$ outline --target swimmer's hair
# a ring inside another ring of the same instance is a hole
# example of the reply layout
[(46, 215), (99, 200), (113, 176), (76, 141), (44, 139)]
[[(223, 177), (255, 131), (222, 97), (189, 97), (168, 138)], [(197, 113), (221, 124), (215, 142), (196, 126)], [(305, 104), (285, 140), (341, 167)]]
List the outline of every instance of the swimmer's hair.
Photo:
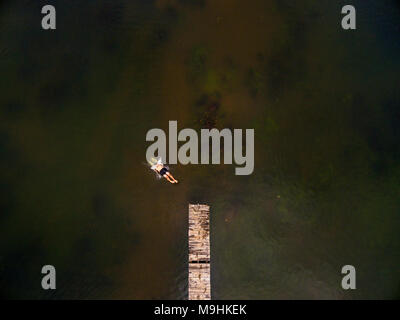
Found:
[(158, 161), (156, 158), (152, 157), (149, 159), (147, 159), (147, 163), (148, 162), (150, 166), (156, 165)]

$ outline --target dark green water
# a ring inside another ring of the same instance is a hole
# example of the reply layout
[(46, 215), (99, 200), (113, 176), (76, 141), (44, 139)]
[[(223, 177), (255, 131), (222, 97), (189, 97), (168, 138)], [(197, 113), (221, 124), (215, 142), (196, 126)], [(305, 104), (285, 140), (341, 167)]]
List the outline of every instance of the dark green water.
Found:
[[(206, 203), (211, 205), (212, 287), (214, 299), (311, 299), (400, 298), (400, 84), (400, 5), (394, 1), (354, 0), (357, 11), (357, 31), (343, 31), (340, 26), (342, 1), (229, 1), (162, 1), (32, 1), (1, 1), (0, 8), (0, 295), (5, 298), (64, 299), (185, 299), (187, 295), (187, 203)], [(145, 165), (146, 133), (151, 128), (168, 128), (168, 120), (178, 120), (178, 127), (255, 128), (255, 172), (249, 176), (235, 176), (233, 165), (172, 166), (173, 173), (181, 184), (174, 186), (156, 179)], [(57, 31), (41, 30), (41, 6), (51, 3), (57, 8)], [(57, 268), (57, 290), (50, 292), (41, 289), (41, 267), (50, 263)], [(341, 290), (341, 268), (349, 263), (357, 269), (357, 290)]]

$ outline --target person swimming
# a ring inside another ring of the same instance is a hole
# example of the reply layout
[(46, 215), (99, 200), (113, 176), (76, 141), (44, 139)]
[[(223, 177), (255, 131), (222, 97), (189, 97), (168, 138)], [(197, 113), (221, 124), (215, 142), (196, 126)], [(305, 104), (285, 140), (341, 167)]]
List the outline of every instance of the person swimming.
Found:
[(160, 158), (159, 160), (155, 161), (155, 159), (153, 159), (151, 160), (153, 161), (148, 163), (152, 164), (151, 169), (161, 176), (163, 177), (171, 183), (178, 183), (178, 182), (172, 175), (169, 171), (167, 167), (162, 163), (162, 159)]

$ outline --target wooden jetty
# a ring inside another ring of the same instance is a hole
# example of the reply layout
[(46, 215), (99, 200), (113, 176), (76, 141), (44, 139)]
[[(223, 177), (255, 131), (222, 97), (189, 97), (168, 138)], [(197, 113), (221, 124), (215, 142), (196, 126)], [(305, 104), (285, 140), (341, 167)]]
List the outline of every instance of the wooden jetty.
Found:
[(210, 207), (208, 205), (196, 204), (189, 204), (189, 229), (188, 233), (189, 243), (189, 271), (188, 290), (189, 300), (211, 300), (210, 268), (210, 259), (209, 212)]

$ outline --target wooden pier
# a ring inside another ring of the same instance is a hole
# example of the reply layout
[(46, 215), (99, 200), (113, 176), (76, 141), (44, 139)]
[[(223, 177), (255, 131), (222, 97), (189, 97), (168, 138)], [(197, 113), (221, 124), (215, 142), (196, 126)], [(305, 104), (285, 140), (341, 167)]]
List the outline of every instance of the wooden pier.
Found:
[(208, 205), (194, 204), (189, 204), (189, 271), (188, 290), (189, 300), (211, 300), (210, 268), (210, 259), (209, 212), (210, 207)]

